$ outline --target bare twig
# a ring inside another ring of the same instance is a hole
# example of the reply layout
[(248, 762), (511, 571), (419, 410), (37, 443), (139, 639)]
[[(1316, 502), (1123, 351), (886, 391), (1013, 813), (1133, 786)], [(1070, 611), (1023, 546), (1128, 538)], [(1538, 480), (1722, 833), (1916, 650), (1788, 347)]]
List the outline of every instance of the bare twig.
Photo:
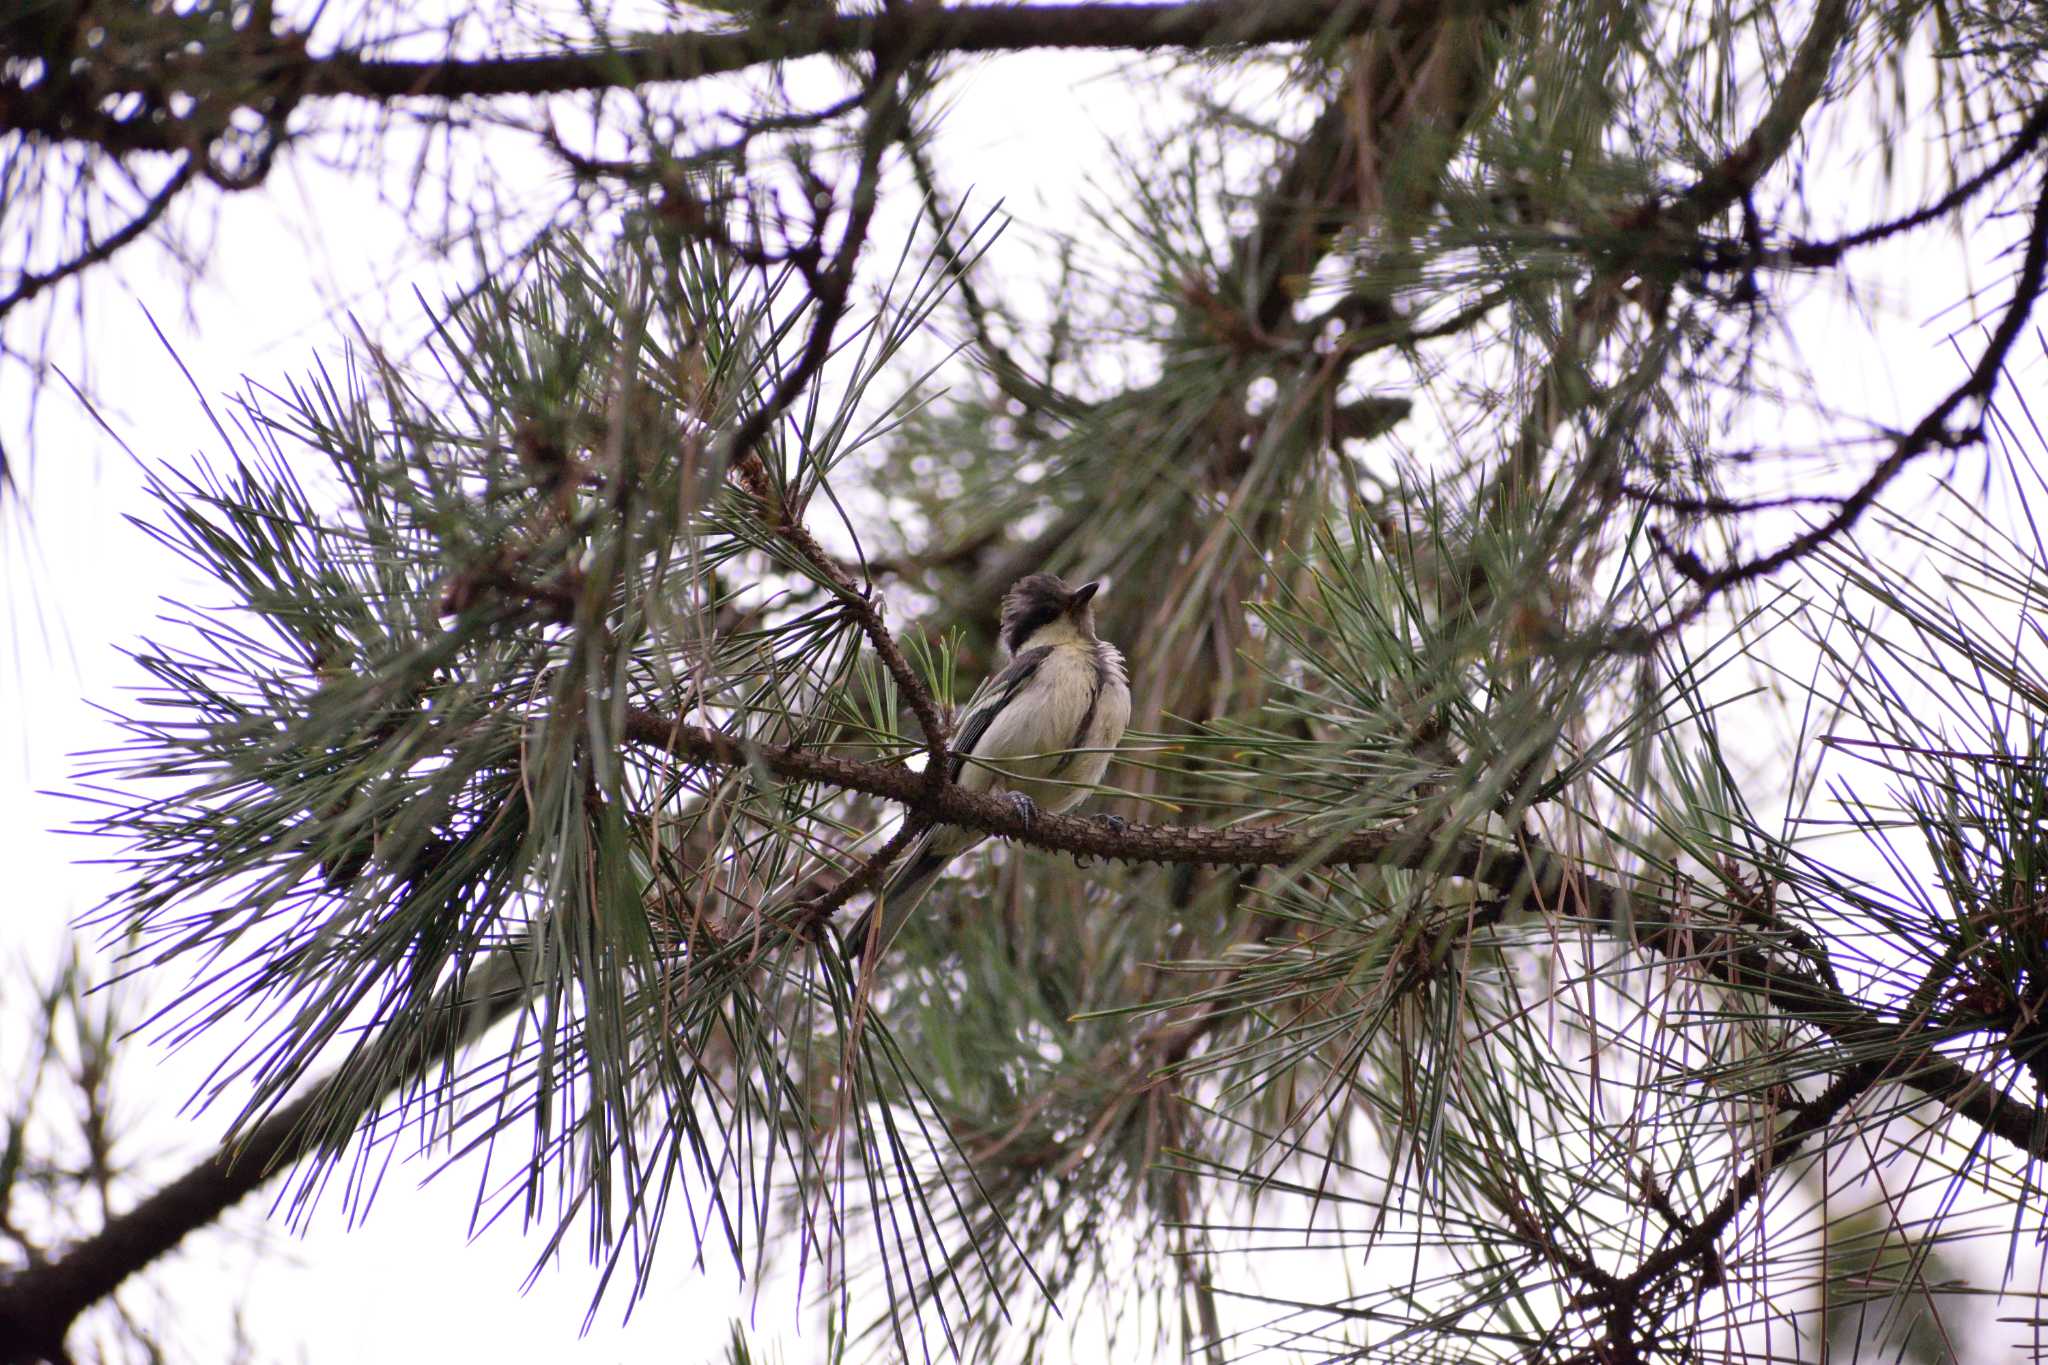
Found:
[(902, 141), (923, 201), (926, 222), (936, 241), (939, 258), (958, 292), (974, 333), (975, 343), (1000, 391), (1032, 413), (1043, 411), (1068, 419), (1086, 411), (1087, 405), (1028, 372), (995, 337), (991, 324), (991, 312), (972, 279), (970, 262), (954, 244), (950, 229), (953, 218), (942, 197), (934, 169), (907, 127)]
[(1816, 504), (1840, 505), (1848, 495), (1841, 494), (1794, 494), (1772, 497), (1737, 499), (1713, 495), (1703, 496), (1669, 493), (1623, 482), (1614, 489), (1620, 495), (1649, 507), (1695, 515), (1734, 515)]
[(196, 152), (188, 155), (173, 173), (133, 217), (119, 229), (96, 242), (88, 240), (78, 254), (47, 271), (23, 273), (13, 288), (0, 297), (0, 317), (55, 285), (107, 260), (140, 237), (161, 220), (177, 196), (197, 175), (202, 159)]
[(824, 922), (852, 899), (876, 887), (895, 860), (923, 830), (915, 822), (905, 821), (894, 835), (864, 861), (860, 868), (823, 894), (799, 904), (798, 909), (813, 922)]
[[(1791, 149), (1811, 106), (1821, 98), (1836, 54), (1854, 31), (1850, 0), (1822, 0), (1774, 96), (1748, 137), (1677, 196), (1635, 204), (1611, 223), (1612, 234), (1635, 245), (1619, 253), (1588, 282), (1573, 301), (1550, 362), (1537, 384), (1516, 440), (1495, 482), (1493, 516), (1533, 494), (1554, 432), (1590, 401), (1593, 391), (1585, 363), (1623, 316), (1631, 279), (1654, 258), (1670, 256), (1676, 245), (1694, 242), (1703, 227), (1753, 193), (1761, 178)], [(1603, 489), (1609, 480), (1595, 476), (1592, 486)], [(1581, 499), (1568, 496), (1564, 505), (1577, 508)]]
[[(1798, 1109), (1791, 1121), (1772, 1135), (1760, 1157), (1738, 1173), (1723, 1196), (1677, 1243), (1649, 1255), (1626, 1277), (1613, 1276), (1588, 1263), (1542, 1250), (1553, 1262), (1589, 1286), (1574, 1302), (1576, 1306), (1601, 1308), (1607, 1337), (1601, 1346), (1572, 1358), (1590, 1365), (1641, 1359), (1645, 1344), (1637, 1330), (1647, 1308), (1680, 1295), (1702, 1296), (1722, 1285), (1718, 1239), (1742, 1209), (1760, 1194), (1770, 1175), (1798, 1155), (1808, 1141), (1857, 1100), (1885, 1079), (1884, 1066), (1872, 1060), (1850, 1066), (1824, 1093)], [(1688, 1289), (1678, 1278), (1689, 1274), (1693, 1283)]]
[[(1691, 601), (1659, 625), (1630, 627), (1613, 633), (1615, 646), (1637, 652), (1649, 649), (1697, 618), (1714, 598), (1731, 587), (1766, 576), (1813, 553), (1852, 528), (1883, 491), (1913, 460), (1935, 449), (1955, 449), (1982, 440), (1984, 418), (2006, 362), (2048, 280), (2048, 179), (2044, 179), (2012, 298), (1979, 359), (1965, 380), (1897, 441), (1892, 451), (1830, 515), (1770, 553), (1708, 571), (1696, 562), (1679, 567), (1700, 589)], [(1969, 425), (1960, 431), (1951, 426), (1952, 419), (1970, 403), (1978, 405)]]
[(1782, 246), (1754, 250), (1736, 249), (1698, 263), (1700, 269), (1724, 270), (1776, 266), (1809, 268), (1834, 265), (1849, 251), (1886, 240), (1935, 222), (1962, 207), (2005, 173), (2018, 165), (2048, 138), (2048, 100), (2034, 109), (1998, 157), (1931, 203), (1909, 213), (1826, 241), (1795, 240)]

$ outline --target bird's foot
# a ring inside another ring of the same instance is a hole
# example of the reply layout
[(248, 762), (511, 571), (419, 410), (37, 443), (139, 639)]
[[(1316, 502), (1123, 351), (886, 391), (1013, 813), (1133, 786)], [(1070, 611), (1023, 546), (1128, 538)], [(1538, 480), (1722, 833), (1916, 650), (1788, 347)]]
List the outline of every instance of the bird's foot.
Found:
[(1038, 805), (1029, 797), (1022, 792), (1006, 792), (1004, 798), (1025, 826), (1027, 831), (1036, 823), (1039, 813)]
[[(1104, 827), (1114, 834), (1121, 834), (1129, 824), (1123, 817), (1112, 814), (1104, 813), (1092, 817), (1092, 822)], [(1085, 869), (1093, 866), (1096, 860), (1089, 855), (1076, 853), (1073, 857), (1077, 868)]]

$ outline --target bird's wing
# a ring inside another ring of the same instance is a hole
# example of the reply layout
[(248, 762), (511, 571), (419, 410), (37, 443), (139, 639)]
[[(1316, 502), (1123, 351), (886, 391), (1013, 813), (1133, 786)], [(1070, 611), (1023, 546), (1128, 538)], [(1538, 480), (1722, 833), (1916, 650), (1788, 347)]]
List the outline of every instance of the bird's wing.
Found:
[[(910, 847), (882, 893), (843, 938), (842, 950), (850, 961), (857, 960), (866, 949), (870, 922), (880, 908), (883, 918), (878, 937), (883, 944), (889, 943), (953, 858), (986, 837), (979, 832), (940, 825), (923, 833)], [(948, 779), (957, 782), (976, 747), (1005, 708), (1030, 681), (1052, 650), (1046, 645), (1019, 654), (1005, 669), (986, 679), (969, 699), (950, 749)]]
[(1051, 646), (1041, 646), (1018, 655), (1005, 669), (985, 680), (972, 696), (962, 716), (958, 731), (952, 744), (948, 768), (948, 780), (958, 782), (967, 760), (995, 719), (1032, 677), (1051, 652)]

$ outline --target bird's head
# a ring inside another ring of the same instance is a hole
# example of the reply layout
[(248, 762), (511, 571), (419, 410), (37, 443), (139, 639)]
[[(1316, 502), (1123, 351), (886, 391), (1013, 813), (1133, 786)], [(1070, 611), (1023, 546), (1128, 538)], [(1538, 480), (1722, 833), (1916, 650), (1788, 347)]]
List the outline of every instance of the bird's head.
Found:
[(1023, 577), (1009, 590), (1002, 603), (1000, 634), (1004, 647), (1013, 655), (1035, 644), (1051, 644), (1074, 639), (1092, 643), (1095, 637), (1092, 602), (1100, 585), (1093, 581), (1071, 589), (1057, 574), (1043, 573)]

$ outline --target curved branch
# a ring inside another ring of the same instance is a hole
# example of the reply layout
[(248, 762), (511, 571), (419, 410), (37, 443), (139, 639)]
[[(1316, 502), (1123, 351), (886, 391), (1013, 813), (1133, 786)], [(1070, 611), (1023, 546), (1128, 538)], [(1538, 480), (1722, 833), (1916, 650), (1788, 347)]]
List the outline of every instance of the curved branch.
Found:
[(834, 335), (849, 306), (857, 265), (878, 203), (884, 151), (898, 138), (907, 113), (894, 89), (902, 64), (878, 63), (870, 85), (870, 111), (840, 244), (825, 265), (807, 270), (814, 310), (804, 348), (796, 363), (780, 374), (770, 394), (744, 417), (729, 439), (735, 471), (747, 489), (768, 510), (775, 531), (816, 569), (859, 624), (911, 706), (925, 734), (932, 785), (942, 782), (946, 765), (945, 728), (933, 698), (892, 637), (870, 592), (855, 584), (802, 524), (800, 508), (793, 506), (787, 490), (774, 485), (756, 448), (781, 416), (823, 368), (832, 353)]
[[(1832, 240), (1794, 242), (1779, 253), (1788, 264), (1805, 267), (1833, 264), (1850, 250), (1882, 241), (1932, 223), (1963, 206), (2002, 174), (2016, 166), (2048, 136), (2048, 100), (2034, 109), (1999, 157), (1931, 203), (1919, 209)], [(1774, 258), (1767, 252), (1766, 262)]]
[(88, 238), (79, 254), (45, 272), (24, 272), (13, 287), (0, 296), (0, 317), (49, 288), (107, 260), (143, 235), (161, 219), (177, 196), (196, 176), (203, 158), (197, 153), (189, 153), (184, 161), (131, 219), (118, 230), (97, 241)]
[(973, 281), (972, 268), (982, 253), (967, 258), (953, 240), (952, 229), (959, 211), (944, 202), (934, 169), (912, 130), (906, 127), (901, 141), (922, 200), (926, 225), (935, 240), (938, 257), (959, 294), (982, 359), (999, 391), (1033, 413), (1041, 409), (1068, 420), (1087, 411), (1088, 404), (1053, 387), (1050, 374), (1044, 379), (1033, 376), (994, 335), (991, 311)]
[[(1576, 297), (1494, 486), (1490, 517), (1497, 520), (1515, 503), (1530, 496), (1539, 484), (1543, 462), (1558, 428), (1589, 405), (1594, 392), (1585, 372), (1586, 362), (1623, 318), (1629, 279), (1678, 240), (1694, 237), (1710, 222), (1742, 201), (1790, 150), (1813, 105), (1822, 97), (1836, 54), (1853, 35), (1855, 14), (1850, 0), (1823, 0), (1769, 103), (1748, 137), (1668, 203), (1656, 198), (1637, 205), (1611, 223), (1612, 230), (1636, 244), (1601, 267)], [(1566, 497), (1565, 506), (1579, 506), (1579, 497)]]

